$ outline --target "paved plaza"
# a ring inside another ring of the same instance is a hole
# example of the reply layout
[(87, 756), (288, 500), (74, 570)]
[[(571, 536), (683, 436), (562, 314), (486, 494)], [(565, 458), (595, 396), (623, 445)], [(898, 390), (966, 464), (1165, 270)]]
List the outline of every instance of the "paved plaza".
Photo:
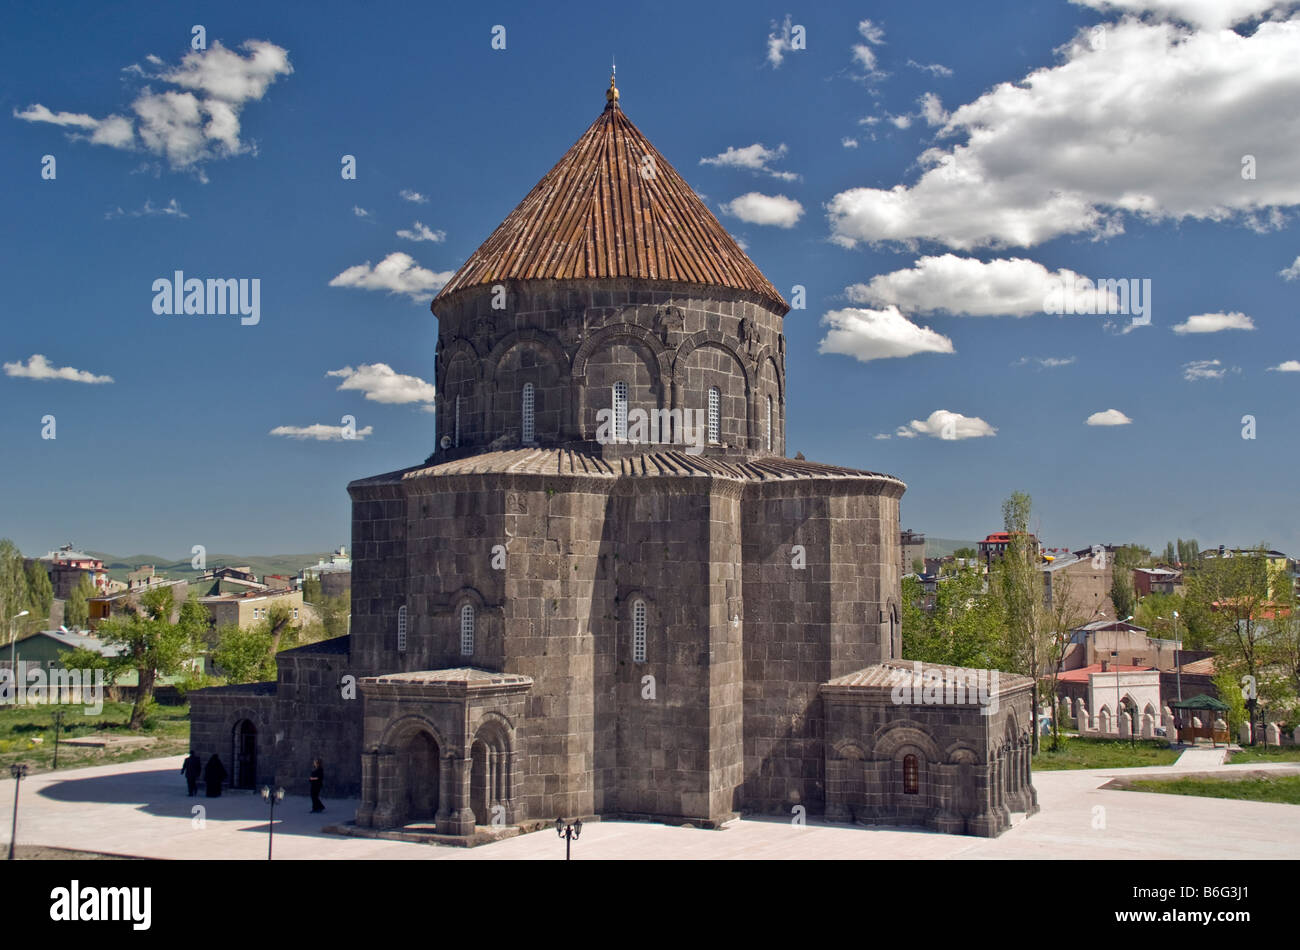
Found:
[[(921, 830), (871, 829), (810, 821), (805, 827), (774, 819), (744, 818), (715, 831), (618, 821), (587, 823), (573, 849), (574, 859), (825, 859), (974, 858), (1193, 859), (1216, 858), (1294, 859), (1300, 852), (1300, 808), (1290, 805), (1107, 790), (1099, 788), (1114, 777), (1186, 771), (1300, 771), (1296, 764), (1215, 765), (1215, 755), (1199, 755), (1172, 768), (1034, 772), (1042, 811), (994, 839), (937, 834)], [(180, 772), (181, 756), (34, 775), (22, 782), (17, 840), (21, 844), (167, 859), (266, 859), (268, 808), (258, 794), (228, 791), (218, 799), (188, 798)], [(565, 846), (550, 829), (475, 848), (452, 847), (337, 836), (320, 831), (325, 824), (351, 819), (357, 801), (327, 799), (325, 815), (310, 815), (308, 798), (292, 796), (276, 808), (275, 857), (289, 859), (562, 860)], [(0, 781), (1, 843), (7, 848), (14, 781)], [(203, 806), (202, 826), (191, 809)]]

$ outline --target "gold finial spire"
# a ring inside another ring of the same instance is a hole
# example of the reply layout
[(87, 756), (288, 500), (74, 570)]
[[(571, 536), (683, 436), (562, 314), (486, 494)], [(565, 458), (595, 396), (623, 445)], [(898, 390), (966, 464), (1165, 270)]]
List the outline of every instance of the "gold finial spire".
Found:
[(612, 59), (611, 70), (611, 74), (609, 87), (606, 93), (607, 108), (613, 107), (617, 107), (619, 98), (619, 92), (615, 84), (616, 70), (616, 65)]

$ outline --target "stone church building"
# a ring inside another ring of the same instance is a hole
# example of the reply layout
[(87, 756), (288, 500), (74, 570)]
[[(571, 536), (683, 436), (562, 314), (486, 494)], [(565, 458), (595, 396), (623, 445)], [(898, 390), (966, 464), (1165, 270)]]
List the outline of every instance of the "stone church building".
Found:
[[(359, 797), (355, 823), (364, 830), (419, 825), (446, 835), (472, 835), (477, 827), (603, 815), (714, 827), (742, 812), (818, 816), (836, 820), (920, 825), (951, 833), (996, 835), (1009, 826), (1011, 811), (1035, 812), (1028, 748), (1033, 719), (1029, 679), (1003, 675), (980, 701), (925, 702), (920, 680), (949, 673), (901, 661), (899, 500), (906, 487), (897, 477), (786, 457), (785, 301), (688, 185), (623, 112), (612, 79), (602, 114), (437, 294), (436, 448), (423, 464), (351, 483), (353, 561), (351, 635), (279, 653), (277, 682), (212, 688), (192, 693), (193, 741), (202, 758), (219, 753), (238, 787), (274, 782), (304, 792), (312, 758), (325, 760), (328, 795)], [(918, 688), (899, 702), (899, 684), (915, 680)]]

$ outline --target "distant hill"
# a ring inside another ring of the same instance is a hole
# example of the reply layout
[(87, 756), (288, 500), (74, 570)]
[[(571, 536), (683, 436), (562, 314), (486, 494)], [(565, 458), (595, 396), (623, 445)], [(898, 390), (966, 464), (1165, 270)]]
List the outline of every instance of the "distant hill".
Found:
[[(317, 563), (330, 552), (306, 554), (260, 555), (236, 555), (207, 553), (206, 558), (206, 569), (224, 566), (248, 566), (259, 579), (266, 574), (295, 575), (304, 568)], [(104, 552), (88, 551), (86, 553), (103, 561), (106, 571), (113, 579), (125, 581), (127, 573), (145, 565), (153, 565), (156, 571), (173, 579), (191, 580), (202, 572), (193, 568), (191, 559), (173, 560), (159, 556), (144, 554), (124, 557)]]
[(940, 538), (927, 535), (925, 549), (927, 557), (941, 557), (953, 554), (958, 548), (967, 547), (977, 549), (977, 542), (973, 540), (967, 540)]

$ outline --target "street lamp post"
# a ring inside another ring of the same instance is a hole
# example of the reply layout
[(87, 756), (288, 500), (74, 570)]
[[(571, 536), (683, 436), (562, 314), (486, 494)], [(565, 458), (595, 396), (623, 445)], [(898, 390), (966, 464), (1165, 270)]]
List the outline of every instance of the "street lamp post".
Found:
[(555, 826), (558, 836), (565, 839), (566, 843), (566, 861), (571, 859), (571, 843), (579, 837), (582, 826), (582, 822), (580, 818), (571, 824), (566, 824), (561, 818), (557, 818)]
[(53, 769), (57, 771), (58, 763), (58, 750), (62, 721), (64, 713), (62, 709), (59, 709), (54, 712), (54, 746)]
[(270, 812), (268, 846), (268, 861), (272, 859), (274, 820), (274, 809), (276, 804), (285, 798), (285, 790), (282, 786), (274, 790), (269, 786), (263, 786), (262, 791), (262, 798), (270, 804)]
[(11, 838), (8, 856), (9, 861), (15, 860), (16, 828), (18, 809), (19, 792), (21, 781), (28, 774), (28, 766), (24, 763), (15, 763), (10, 766), (10, 771), (15, 781), (15, 791), (11, 832)]
[(11, 651), (10, 662), (10, 668), (12, 675), (12, 682), (15, 693), (15, 700), (18, 687), (18, 674), (15, 659), (16, 635), (14, 625), (15, 621), (28, 615), (29, 611), (25, 609), (9, 619), (9, 634)]

